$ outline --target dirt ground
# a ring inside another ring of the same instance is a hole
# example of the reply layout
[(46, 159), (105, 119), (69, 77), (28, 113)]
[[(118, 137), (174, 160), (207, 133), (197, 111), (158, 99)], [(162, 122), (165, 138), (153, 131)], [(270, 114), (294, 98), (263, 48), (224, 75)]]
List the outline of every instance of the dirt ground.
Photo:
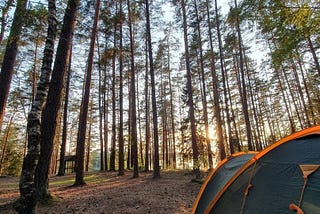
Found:
[[(85, 179), (86, 185), (79, 187), (71, 187), (74, 181), (74, 175), (67, 175), (63, 177), (52, 176), (50, 179), (50, 192), (54, 197), (53, 201), (45, 205), (40, 204), (37, 208), (37, 213), (42, 214), (54, 214), (59, 213), (63, 214), (76, 213), (86, 213), (103, 214), (120, 213), (125, 214), (142, 213), (177, 214), (190, 213), (194, 201), (202, 184), (190, 181), (195, 177), (189, 171), (172, 171), (161, 171), (161, 179), (152, 179), (152, 173), (140, 173), (138, 178), (132, 180), (132, 172), (126, 172), (124, 176), (119, 177), (116, 172), (109, 172), (89, 173), (85, 175)], [(7, 177), (0, 177), (0, 213), (16, 213), (7, 205), (17, 200), (19, 196), (18, 185), (19, 178)]]

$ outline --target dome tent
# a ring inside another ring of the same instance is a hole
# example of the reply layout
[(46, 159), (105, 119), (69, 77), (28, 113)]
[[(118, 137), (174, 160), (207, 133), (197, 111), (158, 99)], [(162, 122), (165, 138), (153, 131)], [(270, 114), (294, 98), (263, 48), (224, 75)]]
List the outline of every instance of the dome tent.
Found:
[[(197, 207), (201, 206), (201, 200), (202, 194), (198, 196), (194, 204), (193, 213), (209, 213), (228, 214), (243, 213), (247, 214), (264, 213), (277, 213), (281, 214), (300, 213), (313, 214), (320, 213), (320, 126), (316, 126), (295, 133), (277, 142), (254, 156), (236, 171), (234, 174), (225, 184), (206, 205), (202, 212), (197, 212)], [(209, 184), (206, 181), (204, 185)]]

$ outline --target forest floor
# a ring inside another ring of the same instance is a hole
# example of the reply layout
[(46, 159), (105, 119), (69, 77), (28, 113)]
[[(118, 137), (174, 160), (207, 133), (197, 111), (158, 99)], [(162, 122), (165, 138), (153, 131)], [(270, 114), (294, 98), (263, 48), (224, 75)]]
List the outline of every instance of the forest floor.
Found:
[[(100, 214), (123, 213), (138, 214), (150, 213), (177, 214), (190, 213), (194, 201), (202, 184), (192, 181), (194, 175), (189, 171), (169, 170), (161, 171), (161, 178), (153, 180), (151, 171), (147, 173), (143, 172), (139, 173), (139, 178), (132, 179), (132, 172), (127, 171), (124, 176), (117, 176), (117, 172), (93, 172), (85, 174), (85, 179), (86, 185), (78, 187), (72, 187), (74, 180), (74, 174), (70, 174), (62, 177), (54, 176), (50, 178), (49, 190), (53, 197), (53, 200), (46, 204), (39, 204), (37, 207), (37, 213), (41, 214), (72, 213), (89, 213)], [(0, 178), (0, 213), (14, 213), (12, 204), (19, 198), (19, 193), (18, 186), (19, 178), (4, 176)]]

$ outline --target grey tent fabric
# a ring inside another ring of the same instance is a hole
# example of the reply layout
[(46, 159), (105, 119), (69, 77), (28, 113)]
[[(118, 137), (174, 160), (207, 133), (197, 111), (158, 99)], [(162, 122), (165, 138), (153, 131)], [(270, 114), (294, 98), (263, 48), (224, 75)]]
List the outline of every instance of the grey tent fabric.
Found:
[(195, 213), (199, 214), (203, 213), (212, 200), (216, 195), (224, 186), (228, 181), (238, 170), (241, 167), (250, 159), (254, 156), (255, 153), (240, 153), (229, 157), (225, 160), (224, 160), (222, 165), (218, 166), (216, 170), (215, 168), (212, 173), (209, 174), (207, 180), (197, 207), (196, 208)]
[[(211, 213), (228, 214), (235, 213), (258, 214), (277, 213), (286, 214), (294, 213), (288, 208), (291, 203), (298, 205), (304, 184), (303, 174), (300, 168), (299, 164), (320, 164), (320, 135), (315, 135), (300, 139), (294, 140), (280, 146), (269, 152), (254, 163), (241, 174), (224, 192), (222, 196), (211, 210)], [(320, 171), (318, 170), (309, 177), (301, 204), (301, 209), (306, 213), (315, 214), (320, 212)], [(249, 183), (251, 187), (247, 196), (243, 195)], [(230, 200), (233, 203), (230, 205)]]

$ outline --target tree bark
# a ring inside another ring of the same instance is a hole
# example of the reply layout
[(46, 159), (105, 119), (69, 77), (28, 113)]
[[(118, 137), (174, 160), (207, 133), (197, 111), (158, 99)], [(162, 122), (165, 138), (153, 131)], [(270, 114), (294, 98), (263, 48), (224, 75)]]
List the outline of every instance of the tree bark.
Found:
[[(173, 94), (172, 83), (170, 67), (170, 63), (168, 61), (169, 80), (169, 84), (170, 102), (171, 116), (170, 120), (171, 118), (172, 143), (172, 150), (173, 150), (172, 162), (173, 168), (176, 169), (177, 160), (176, 153), (176, 136), (175, 119), (174, 112), (175, 114), (174, 107), (173, 102), (174, 104), (173, 98)], [(168, 52), (168, 59), (170, 59), (170, 55)], [(169, 45), (168, 46), (169, 48)]]
[[(309, 87), (308, 89), (308, 84), (306, 80), (306, 76), (305, 72), (303, 68), (303, 64), (304, 64), (302, 59), (301, 56), (297, 55), (297, 58), (299, 67), (301, 74), (303, 85), (304, 90), (307, 98), (307, 105), (311, 115), (309, 116), (307, 110), (305, 112), (307, 116), (309, 121), (308, 121), (311, 127), (311, 122), (314, 125), (316, 125), (316, 115), (314, 109), (312, 105), (312, 100), (310, 94)], [(297, 52), (296, 50), (297, 54), (298, 54), (298, 49)]]
[[(109, 141), (109, 137), (108, 139), (109, 133), (109, 120), (108, 99), (109, 101), (108, 91), (107, 93), (105, 88), (104, 95), (104, 99), (103, 103), (104, 103), (103, 107), (104, 113), (103, 111), (104, 117), (104, 159), (105, 161), (104, 168), (106, 172), (108, 169), (108, 159)], [(104, 83), (106, 83), (106, 74), (105, 77)]]
[(104, 171), (105, 167), (104, 166), (105, 162), (104, 153), (104, 113), (105, 112), (104, 107), (105, 89), (104, 91), (105, 85), (102, 86), (102, 77), (101, 60), (100, 56), (101, 56), (100, 52), (99, 43), (99, 37), (97, 34), (97, 41), (98, 61), (98, 85), (99, 89), (98, 94), (98, 99), (99, 119), (99, 132), (100, 152), (100, 171)]
[(191, 138), (193, 154), (193, 169), (196, 176), (196, 179), (200, 179), (200, 164), (198, 158), (199, 154), (198, 153), (197, 139), (196, 132), (196, 128), (194, 112), (193, 90), (192, 89), (192, 76), (190, 66), (188, 39), (187, 24), (187, 18), (185, 0), (181, 0), (181, 4), (183, 19), (184, 38), (185, 54), (186, 71), (187, 81), (188, 105), (189, 107), (189, 118), (191, 126)]
[(131, 63), (130, 78), (131, 84), (130, 82), (131, 102), (131, 134), (130, 132), (131, 137), (130, 137), (132, 145), (133, 151), (132, 149), (133, 159), (133, 165), (134, 169), (133, 174), (133, 178), (135, 178), (139, 177), (138, 170), (138, 150), (137, 129), (137, 123), (136, 102), (136, 93), (135, 68), (134, 47), (134, 41), (132, 25), (132, 18), (130, 0), (127, 0), (128, 13), (130, 38), (130, 59)]
[(2, 126), (6, 105), (9, 94), (14, 68), (15, 63), (18, 50), (18, 45), (24, 21), (25, 12), (26, 10), (27, 0), (18, 0), (12, 23), (3, 59), (2, 64), (0, 75), (0, 131)]
[(41, 133), (40, 142), (40, 151), (39, 164), (37, 164), (35, 178), (35, 184), (38, 197), (41, 201), (51, 196), (48, 192), (48, 172), (53, 148), (53, 144), (57, 126), (57, 121), (61, 103), (64, 79), (67, 68), (70, 52), (73, 34), (76, 22), (77, 13), (80, 2), (79, 0), (69, 0), (65, 13), (64, 19), (58, 46), (50, 83), (47, 100), (42, 113)]
[(2, 142), (3, 145), (1, 150), (0, 161), (0, 175), (2, 175), (2, 166), (5, 155), (7, 149), (8, 141), (9, 136), (12, 123), (13, 119), (15, 115), (15, 114), (14, 112), (11, 116), (6, 128), (6, 129)]
[(145, 144), (145, 170), (146, 172), (149, 171), (149, 162), (150, 164), (149, 158), (150, 140), (151, 135), (150, 128), (150, 116), (149, 112), (150, 112), (149, 93), (149, 76), (148, 61), (147, 44), (145, 52), (146, 51), (145, 55), (146, 59), (146, 63), (145, 80), (145, 121)]
[(116, 36), (117, 26), (114, 22), (114, 43), (112, 59), (112, 134), (111, 145), (110, 164), (110, 171), (115, 171), (115, 155), (116, 139), (116, 64), (115, 66), (116, 62)]
[(39, 159), (40, 148), (41, 140), (41, 115), (47, 96), (49, 84), (49, 80), (51, 75), (51, 66), (53, 61), (54, 47), (55, 40), (57, 31), (56, 29), (57, 25), (55, 0), (49, 0), (48, 3), (48, 9), (49, 13), (48, 18), (48, 22), (47, 37), (44, 51), (44, 55), (41, 69), (40, 80), (38, 84), (36, 93), (35, 98), (28, 116), (27, 126), (28, 140), (27, 154), (24, 159), (22, 169), (19, 186), (20, 192), (20, 203), (17, 207), (17, 211), (20, 213), (35, 213), (36, 195), (34, 183), (34, 180), (36, 165)]
[(93, 108), (92, 99), (91, 97), (90, 105), (90, 109), (89, 126), (88, 133), (87, 137), (88, 136), (86, 144), (86, 149), (85, 166), (85, 171), (87, 172), (89, 171), (90, 159), (90, 154), (91, 142), (92, 136), (91, 138), (92, 130), (92, 122), (93, 124), (92, 120)]
[[(238, 11), (237, 11), (236, 18), (237, 22), (236, 23), (236, 29), (238, 38), (239, 54), (239, 60), (240, 72), (241, 80), (242, 88), (241, 86), (242, 100), (242, 108), (244, 116), (245, 124), (246, 128), (246, 132), (248, 148), (249, 151), (251, 151), (255, 148), (253, 148), (251, 130), (251, 126), (250, 122), (248, 105), (247, 94), (246, 84), (244, 66), (243, 51), (241, 34), (240, 25), (239, 15)], [(235, 10), (239, 10), (238, 9), (237, 0), (234, 0), (235, 8)]]
[[(214, 102), (215, 107), (214, 108), (214, 114), (216, 118), (217, 124), (217, 142), (220, 155), (220, 159), (222, 160), (226, 157), (226, 153), (224, 144), (223, 133), (222, 120), (220, 112), (221, 112), (220, 103), (219, 89), (218, 80), (218, 76), (216, 70), (214, 54), (213, 45), (213, 41), (211, 33), (212, 23), (211, 25), (210, 17), (209, 4), (208, 0), (207, 1), (207, 14), (209, 30), (210, 45), (211, 63), (210, 61), (211, 66), (213, 82)], [(218, 9), (217, 5), (217, 1), (215, 0), (214, 5), (215, 3), (215, 14), (216, 14), (215, 18), (217, 34), (220, 60), (220, 64), (224, 91), (226, 91), (226, 88), (224, 78), (225, 72), (223, 59), (224, 61), (224, 56), (222, 48), (222, 42), (220, 30), (220, 25)], [(226, 101), (227, 99), (226, 92), (225, 94), (225, 105), (227, 118), (230, 118), (229, 111), (228, 112), (229, 107)], [(231, 128), (230, 123), (227, 124), (229, 132), (229, 136), (231, 136)], [(231, 149), (230, 153), (233, 153), (232, 149)]]
[(320, 74), (320, 65), (319, 60), (316, 53), (314, 46), (311, 40), (310, 36), (308, 37), (307, 38), (308, 46), (309, 46), (311, 54), (312, 54), (314, 61), (316, 70), (317, 70), (319, 76)]
[(199, 45), (200, 59), (200, 66), (201, 80), (203, 95), (202, 101), (203, 105), (203, 114), (205, 126), (205, 138), (207, 149), (208, 161), (209, 169), (213, 168), (212, 152), (211, 147), (211, 141), (209, 133), (209, 124), (208, 117), (207, 98), (207, 94), (206, 79), (204, 69), (204, 64), (202, 43), (202, 38), (201, 31), (200, 22), (196, 0), (195, 3), (195, 7), (197, 23), (197, 29), (199, 41), (198, 40)]
[(11, 6), (12, 8), (14, 1), (15, 0), (8, 0), (2, 10), (1, 22), (0, 39), (0, 44), (1, 46), (4, 35), (7, 22), (7, 15), (10, 9)]
[(123, 15), (122, 0), (120, 0), (119, 11), (120, 15), (119, 26), (119, 101), (118, 99), (119, 105), (119, 119), (118, 136), (119, 148), (118, 171), (118, 175), (124, 175), (124, 146), (123, 125), (123, 53), (124, 55), (123, 48), (123, 25), (124, 19)]
[(158, 125), (157, 106), (156, 97), (155, 80), (154, 69), (153, 60), (152, 45), (151, 36), (150, 19), (150, 15), (149, 0), (145, 0), (146, 10), (146, 28), (148, 48), (149, 60), (149, 68), (151, 83), (151, 92), (153, 120), (153, 125), (154, 145), (154, 166), (153, 164), (154, 169), (153, 174), (153, 178), (159, 178), (160, 176), (159, 152), (159, 146)]
[(72, 48), (71, 46), (70, 53), (68, 64), (68, 69), (66, 82), (65, 93), (64, 107), (63, 120), (62, 140), (62, 142), (60, 148), (60, 156), (59, 165), (58, 176), (64, 176), (65, 174), (65, 160), (66, 146), (67, 140), (68, 112), (69, 98), (70, 84), (71, 70), (72, 52)]
[(97, 35), (98, 24), (100, 8), (100, 0), (96, 0), (95, 10), (94, 21), (92, 30), (90, 46), (87, 62), (86, 76), (85, 85), (85, 89), (81, 104), (79, 123), (77, 143), (76, 156), (77, 157), (76, 164), (76, 174), (74, 186), (85, 185), (84, 176), (84, 162), (85, 144), (87, 125), (88, 112), (90, 95), (91, 82), (93, 69), (94, 52), (95, 48), (95, 43)]

